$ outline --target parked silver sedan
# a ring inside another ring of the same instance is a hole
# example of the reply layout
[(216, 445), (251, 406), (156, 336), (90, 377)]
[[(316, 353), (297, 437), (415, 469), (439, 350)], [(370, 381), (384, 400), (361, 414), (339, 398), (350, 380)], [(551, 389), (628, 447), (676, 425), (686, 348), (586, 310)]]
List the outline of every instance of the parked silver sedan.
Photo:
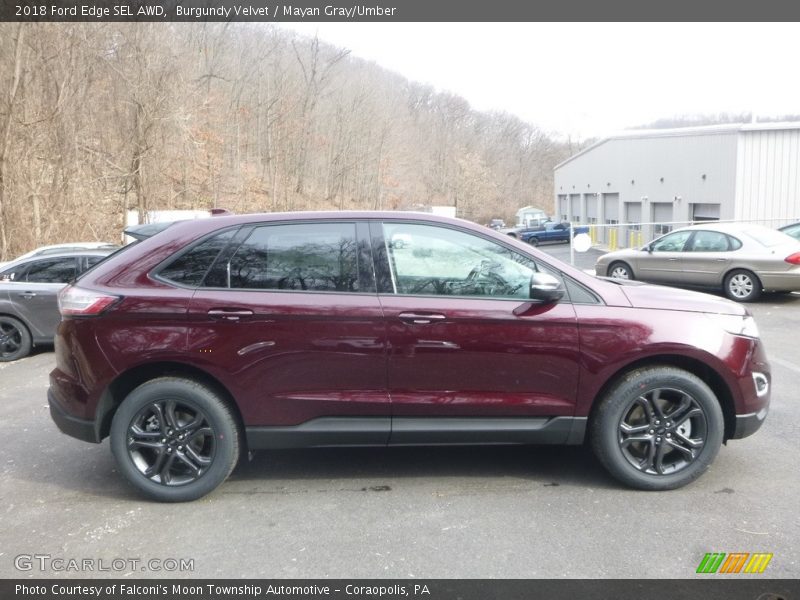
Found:
[(737, 223), (710, 223), (678, 229), (658, 238), (640, 249), (629, 249), (611, 252), (599, 258), (595, 267), (597, 275), (625, 279), (636, 279), (650, 282), (722, 289), (727, 297), (736, 301), (747, 302), (756, 300), (763, 291), (800, 291), (800, 242), (783, 233), (760, 225)]
[(25, 357), (35, 344), (52, 343), (60, 317), (57, 301), (58, 292), (71, 280), (105, 258), (113, 250), (109, 249), (97, 249), (66, 252), (34, 256), (15, 260), (0, 267), (0, 363)]

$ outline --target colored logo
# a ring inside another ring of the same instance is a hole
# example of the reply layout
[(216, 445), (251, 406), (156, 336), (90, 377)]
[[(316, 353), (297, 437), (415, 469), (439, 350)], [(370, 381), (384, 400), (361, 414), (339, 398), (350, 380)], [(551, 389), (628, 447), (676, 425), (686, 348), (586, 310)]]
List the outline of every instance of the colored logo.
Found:
[(695, 572), (703, 574), (733, 574), (746, 573), (750, 574), (763, 573), (774, 555), (771, 553), (706, 553)]

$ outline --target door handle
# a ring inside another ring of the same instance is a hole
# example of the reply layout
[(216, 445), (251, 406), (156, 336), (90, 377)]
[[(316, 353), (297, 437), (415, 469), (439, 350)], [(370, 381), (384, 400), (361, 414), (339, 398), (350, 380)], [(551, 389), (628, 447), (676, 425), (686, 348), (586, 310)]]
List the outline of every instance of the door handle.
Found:
[(717, 262), (726, 262), (729, 260), (725, 258), (718, 258), (714, 260)]
[(253, 315), (253, 311), (248, 309), (208, 309), (208, 315), (212, 318), (230, 321), (237, 321), (243, 318), (248, 317)]
[(19, 296), (24, 298), (26, 299), (30, 299), (37, 296), (38, 295), (34, 292), (29, 291), (23, 292), (19, 293)]
[(668, 258), (667, 260), (671, 262), (680, 260), (677, 258)]
[(402, 321), (411, 324), (428, 324), (445, 320), (447, 316), (436, 313), (400, 313), (398, 317)]

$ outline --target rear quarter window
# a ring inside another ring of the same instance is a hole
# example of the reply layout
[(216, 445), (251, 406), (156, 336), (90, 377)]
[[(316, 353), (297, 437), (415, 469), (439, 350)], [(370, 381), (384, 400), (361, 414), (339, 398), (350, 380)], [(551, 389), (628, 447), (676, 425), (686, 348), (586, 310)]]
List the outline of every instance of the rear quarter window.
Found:
[(193, 287), (199, 286), (212, 266), (216, 258), (231, 240), (236, 230), (229, 230), (217, 234), (199, 243), (180, 255), (160, 270), (158, 274), (161, 278), (183, 285)]

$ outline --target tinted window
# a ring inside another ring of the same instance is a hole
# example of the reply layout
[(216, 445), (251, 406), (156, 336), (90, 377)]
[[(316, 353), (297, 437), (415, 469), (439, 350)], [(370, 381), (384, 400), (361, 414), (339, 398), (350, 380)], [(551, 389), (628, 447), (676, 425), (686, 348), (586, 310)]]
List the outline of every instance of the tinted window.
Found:
[(94, 266), (106, 258), (105, 256), (89, 256), (86, 258), (87, 264), (87, 269), (92, 267)]
[(317, 223), (307, 224), (262, 226), (255, 229), (236, 251), (230, 261), (230, 288), (321, 291), (359, 292), (356, 228), (354, 223)]
[(12, 281), (17, 280), (17, 277), (21, 275), (25, 268), (24, 266), (16, 266), (0, 270), (0, 281)]
[[(63, 258), (37, 261), (30, 264), (24, 277), (24, 281), (38, 283), (67, 283), (76, 276), (76, 261), (74, 257)], [(18, 276), (17, 280), (21, 280)]]
[(384, 234), (396, 293), (414, 295), (446, 295), (525, 299), (529, 299), (531, 274), (540, 270), (534, 261), (492, 241), (466, 233), (434, 226), (392, 223), (384, 225)]
[(161, 277), (183, 285), (196, 286), (200, 284), (216, 258), (233, 236), (235, 230), (230, 230), (211, 237), (198, 244), (178, 257), (159, 272)]

